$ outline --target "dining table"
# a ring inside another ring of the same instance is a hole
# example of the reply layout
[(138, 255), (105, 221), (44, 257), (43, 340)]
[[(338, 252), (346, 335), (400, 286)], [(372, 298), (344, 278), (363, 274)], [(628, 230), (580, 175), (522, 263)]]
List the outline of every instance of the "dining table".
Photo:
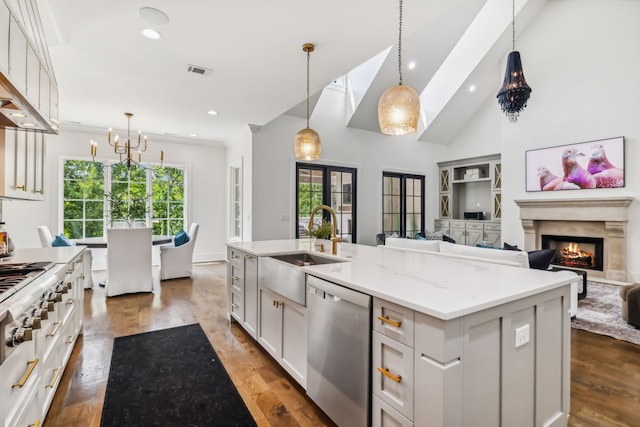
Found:
[[(92, 237), (81, 239), (71, 239), (78, 245), (85, 246), (88, 248), (107, 248), (108, 244), (106, 236), (102, 236), (98, 237)], [(158, 245), (170, 243), (174, 240), (172, 235), (152, 235), (152, 245)]]

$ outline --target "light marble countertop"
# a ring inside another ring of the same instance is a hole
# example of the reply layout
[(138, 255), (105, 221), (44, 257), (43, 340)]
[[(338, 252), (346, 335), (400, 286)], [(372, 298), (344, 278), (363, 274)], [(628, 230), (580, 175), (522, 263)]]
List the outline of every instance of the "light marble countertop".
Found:
[(61, 263), (67, 263), (84, 250), (84, 246), (65, 246), (61, 247), (33, 248), (25, 248), (15, 249), (13, 256), (0, 258), (0, 263), (5, 264), (31, 262), (44, 262), (46, 261), (58, 264)]
[[(392, 248), (343, 243), (339, 243), (336, 257), (348, 262), (335, 263), (300, 267), (306, 273), (367, 294), (387, 300), (443, 320), (452, 319), (570, 284), (578, 280), (578, 276), (570, 271), (553, 272), (502, 265), (453, 257), (438, 253), (425, 253)], [(319, 254), (309, 238), (249, 242), (228, 242), (228, 246), (242, 250), (257, 256), (268, 256), (288, 254), (304, 251)], [(325, 244), (325, 252), (319, 255), (330, 256), (331, 244)]]

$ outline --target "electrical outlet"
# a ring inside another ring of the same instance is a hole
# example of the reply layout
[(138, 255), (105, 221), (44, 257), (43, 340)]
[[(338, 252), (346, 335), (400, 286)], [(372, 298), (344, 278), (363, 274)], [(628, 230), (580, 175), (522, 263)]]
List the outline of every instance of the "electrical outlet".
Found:
[(528, 324), (515, 329), (515, 348), (517, 348), (529, 342), (529, 324)]

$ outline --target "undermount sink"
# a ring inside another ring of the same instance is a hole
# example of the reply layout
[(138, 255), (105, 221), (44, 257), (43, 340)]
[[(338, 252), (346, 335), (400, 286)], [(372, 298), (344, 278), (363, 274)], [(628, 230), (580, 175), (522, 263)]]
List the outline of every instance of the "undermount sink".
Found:
[(291, 264), (298, 266), (306, 266), (322, 264), (336, 263), (345, 261), (335, 258), (326, 257), (314, 255), (305, 252), (290, 254), (273, 256), (270, 258), (274, 258), (285, 262)]
[(269, 256), (261, 256), (258, 260), (258, 279), (259, 285), (270, 289), (289, 299), (302, 305), (306, 305), (306, 285), (305, 274), (300, 267), (315, 265), (345, 262), (345, 261), (337, 258), (320, 256), (303, 252), (289, 254)]

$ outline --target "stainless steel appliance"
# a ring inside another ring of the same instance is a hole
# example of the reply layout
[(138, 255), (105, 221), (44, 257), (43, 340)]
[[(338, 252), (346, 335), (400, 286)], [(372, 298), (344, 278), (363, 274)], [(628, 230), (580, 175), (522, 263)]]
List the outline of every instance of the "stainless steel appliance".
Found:
[(370, 296), (309, 275), (307, 279), (308, 291), (307, 305), (308, 313), (307, 394), (338, 426), (369, 426), (370, 401), (371, 300)]
[(463, 212), (464, 218), (465, 219), (485, 220), (485, 212), (481, 211), (476, 211), (478, 212)]

